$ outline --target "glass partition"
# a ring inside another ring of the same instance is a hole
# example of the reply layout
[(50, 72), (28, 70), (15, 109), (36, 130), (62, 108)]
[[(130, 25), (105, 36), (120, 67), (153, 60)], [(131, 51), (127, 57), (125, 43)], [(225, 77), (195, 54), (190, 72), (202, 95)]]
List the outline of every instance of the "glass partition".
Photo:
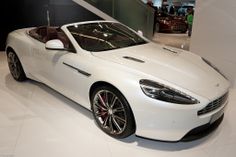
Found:
[(141, 30), (146, 37), (151, 39), (153, 35), (154, 17), (154, 10), (143, 3), (142, 1), (138, 0), (84, 0), (115, 19), (120, 22), (132, 28), (137, 31)]

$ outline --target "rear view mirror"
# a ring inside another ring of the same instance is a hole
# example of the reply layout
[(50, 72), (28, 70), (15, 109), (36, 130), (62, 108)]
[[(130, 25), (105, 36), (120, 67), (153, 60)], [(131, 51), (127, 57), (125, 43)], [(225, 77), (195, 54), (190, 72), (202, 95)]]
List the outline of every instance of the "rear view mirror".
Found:
[(143, 36), (143, 32), (140, 30), (137, 31), (138, 35)]
[(64, 44), (62, 43), (63, 42), (57, 39), (53, 39), (55, 40), (50, 40), (47, 42), (46, 43), (46, 47), (45, 45), (46, 49), (51, 50), (65, 50)]

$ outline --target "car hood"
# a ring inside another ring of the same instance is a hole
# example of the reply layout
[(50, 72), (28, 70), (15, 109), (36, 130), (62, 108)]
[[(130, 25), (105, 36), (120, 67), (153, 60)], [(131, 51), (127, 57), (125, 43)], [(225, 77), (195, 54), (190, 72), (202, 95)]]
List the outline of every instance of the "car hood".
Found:
[[(222, 93), (227, 91), (229, 87), (228, 81), (212, 68), (205, 63), (200, 57), (192, 53), (182, 50), (170, 47), (168, 47), (152, 43), (136, 46), (109, 51), (101, 52), (94, 52), (93, 55), (106, 60), (117, 63), (132, 69), (140, 72), (145, 73), (145, 77), (154, 78), (159, 81), (167, 82), (172, 85), (187, 90), (196, 94), (204, 97), (210, 100), (213, 100), (222, 95)], [(149, 78), (142, 78), (147, 79)]]

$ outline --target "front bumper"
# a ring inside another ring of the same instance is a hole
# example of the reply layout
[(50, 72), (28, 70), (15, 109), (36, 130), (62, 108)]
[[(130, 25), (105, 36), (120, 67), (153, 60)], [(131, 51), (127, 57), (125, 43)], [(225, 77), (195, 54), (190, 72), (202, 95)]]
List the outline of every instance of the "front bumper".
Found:
[(224, 117), (224, 113), (222, 116), (212, 123), (209, 123), (198, 127), (192, 130), (184, 136), (181, 140), (181, 141), (186, 142), (198, 139), (206, 136), (216, 129), (219, 126), (223, 120)]
[[(184, 105), (180, 105), (167, 103), (154, 100), (156, 99), (151, 99), (147, 97), (147, 98), (138, 99), (134, 102), (136, 106), (131, 108), (133, 109), (136, 122), (136, 135), (146, 138), (151, 139), (163, 141), (168, 141), (172, 142), (179, 141), (187, 139), (193, 139), (193, 137), (188, 137), (189, 135), (193, 135), (197, 137), (195, 132), (207, 132), (207, 128), (211, 128), (215, 122), (218, 122), (224, 114), (224, 110), (227, 103), (227, 101), (222, 105), (218, 108), (206, 114), (198, 116), (198, 111), (202, 109), (203, 104), (189, 105), (188, 106)], [(205, 106), (210, 102), (204, 102)], [(196, 129), (200, 127), (202, 129)]]

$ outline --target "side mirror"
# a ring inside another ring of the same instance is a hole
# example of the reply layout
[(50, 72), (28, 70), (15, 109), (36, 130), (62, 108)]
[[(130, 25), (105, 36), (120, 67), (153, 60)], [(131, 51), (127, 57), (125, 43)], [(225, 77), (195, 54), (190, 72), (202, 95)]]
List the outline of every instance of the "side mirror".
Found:
[(143, 32), (140, 30), (137, 31), (138, 35), (139, 35), (143, 37)]
[(46, 43), (46, 47), (45, 45), (46, 49), (51, 50), (65, 50), (64, 44), (63, 44), (61, 40), (57, 39), (53, 39), (55, 40), (50, 40), (47, 42)]

